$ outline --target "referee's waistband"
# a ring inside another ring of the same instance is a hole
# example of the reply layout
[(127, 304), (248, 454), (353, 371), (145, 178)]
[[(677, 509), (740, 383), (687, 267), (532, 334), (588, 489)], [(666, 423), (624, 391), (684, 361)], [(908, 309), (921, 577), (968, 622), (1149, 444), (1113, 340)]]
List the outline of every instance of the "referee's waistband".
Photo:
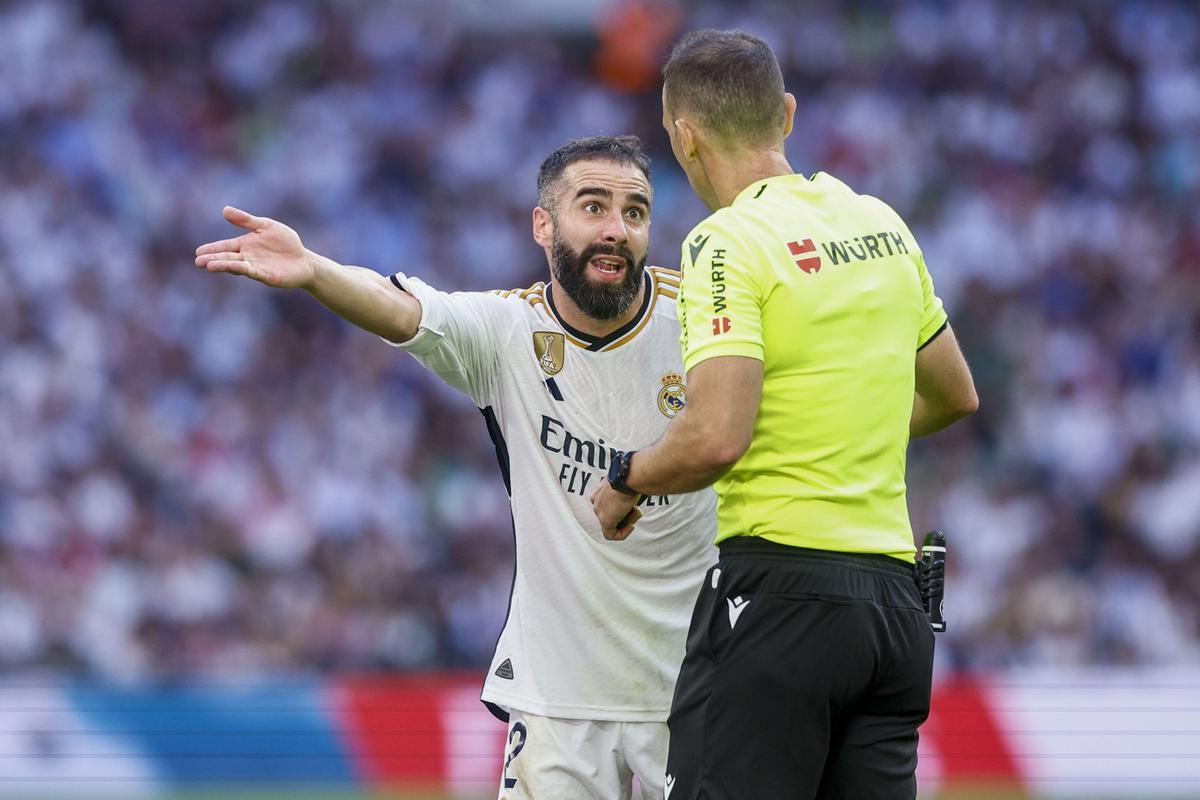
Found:
[(916, 564), (906, 563), (895, 558), (884, 554), (830, 551), (786, 545), (752, 536), (734, 536), (719, 543), (720, 558), (741, 556), (779, 558), (796, 561), (838, 563), (852, 567), (875, 570), (881, 569), (905, 577), (912, 577)]

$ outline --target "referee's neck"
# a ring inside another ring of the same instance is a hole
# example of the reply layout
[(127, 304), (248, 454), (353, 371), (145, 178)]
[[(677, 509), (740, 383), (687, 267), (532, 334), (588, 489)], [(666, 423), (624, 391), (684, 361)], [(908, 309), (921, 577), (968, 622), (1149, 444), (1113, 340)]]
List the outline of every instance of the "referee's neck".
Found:
[(794, 174), (780, 143), (777, 148), (764, 149), (754, 148), (739, 148), (735, 151), (713, 154), (705, 165), (720, 208), (729, 206), (748, 186), (771, 177)]

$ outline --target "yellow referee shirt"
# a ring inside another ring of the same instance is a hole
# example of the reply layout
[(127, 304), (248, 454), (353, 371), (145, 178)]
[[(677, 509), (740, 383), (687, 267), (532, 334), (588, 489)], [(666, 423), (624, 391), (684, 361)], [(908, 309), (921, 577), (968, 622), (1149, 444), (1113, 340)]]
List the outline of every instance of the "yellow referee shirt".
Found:
[(943, 330), (948, 321), (912, 234), (894, 210), (876, 198), (858, 194), (828, 174), (818, 173), (810, 179), (791, 174), (756, 182), (694, 229), (683, 244), (684, 273), (679, 301), (685, 369), (718, 356), (747, 356), (765, 364), (762, 400), (749, 450), (718, 483), (718, 542), (734, 536), (757, 536), (783, 544), (834, 551), (886, 554), (912, 563), (914, 548), (906, 501), (905, 472), (909, 422), (914, 399), (915, 352)]

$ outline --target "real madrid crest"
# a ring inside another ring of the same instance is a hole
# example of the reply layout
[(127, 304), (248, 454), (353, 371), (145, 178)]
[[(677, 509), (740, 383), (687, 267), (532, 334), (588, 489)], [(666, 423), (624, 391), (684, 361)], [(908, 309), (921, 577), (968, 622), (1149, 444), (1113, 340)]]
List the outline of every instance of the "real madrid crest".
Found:
[(565, 335), (559, 332), (535, 331), (532, 335), (535, 354), (542, 370), (549, 376), (554, 376), (562, 370), (565, 362)]
[(662, 387), (658, 394), (658, 406), (661, 412), (668, 418), (673, 418), (685, 406), (686, 394), (683, 376), (675, 373), (667, 373), (661, 379)]

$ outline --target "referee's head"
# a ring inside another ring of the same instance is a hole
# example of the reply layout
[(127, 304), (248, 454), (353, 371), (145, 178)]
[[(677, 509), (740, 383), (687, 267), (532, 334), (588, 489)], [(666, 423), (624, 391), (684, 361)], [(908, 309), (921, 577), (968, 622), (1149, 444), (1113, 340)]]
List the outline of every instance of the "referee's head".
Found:
[(663, 105), (663, 123), (671, 140), (673, 152), (699, 194), (707, 201), (701, 157), (707, 153), (735, 159), (750, 152), (773, 150), (783, 153), (783, 140), (791, 132), (796, 99), (785, 91), (781, 69), (771, 49), (762, 39), (743, 31), (706, 29), (687, 33), (675, 46), (664, 68)]

